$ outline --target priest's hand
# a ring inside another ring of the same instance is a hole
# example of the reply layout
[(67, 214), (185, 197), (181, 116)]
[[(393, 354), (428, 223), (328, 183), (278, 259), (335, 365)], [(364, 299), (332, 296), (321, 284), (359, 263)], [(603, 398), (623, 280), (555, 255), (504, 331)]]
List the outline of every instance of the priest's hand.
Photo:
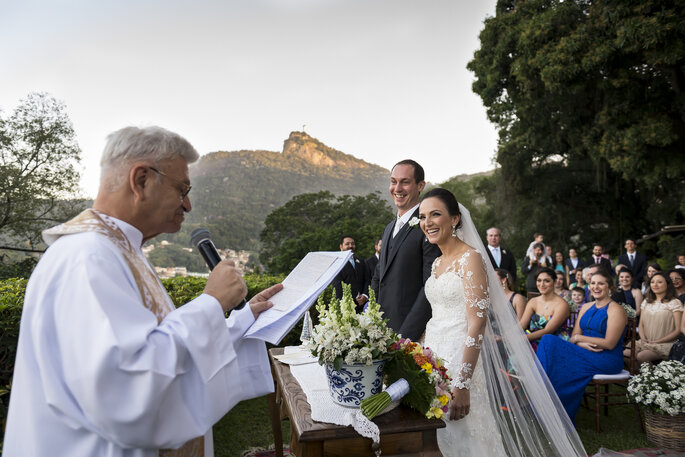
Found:
[(250, 300), (249, 304), (255, 318), (255, 319), (264, 311), (272, 307), (274, 305), (268, 300), (278, 292), (283, 289), (283, 285), (279, 283), (263, 291), (256, 295)]
[(204, 293), (212, 296), (218, 300), (224, 312), (229, 311), (239, 304), (245, 297), (247, 293), (247, 288), (240, 272), (236, 269), (233, 261), (227, 260), (223, 260), (214, 268), (210, 274), (204, 290)]

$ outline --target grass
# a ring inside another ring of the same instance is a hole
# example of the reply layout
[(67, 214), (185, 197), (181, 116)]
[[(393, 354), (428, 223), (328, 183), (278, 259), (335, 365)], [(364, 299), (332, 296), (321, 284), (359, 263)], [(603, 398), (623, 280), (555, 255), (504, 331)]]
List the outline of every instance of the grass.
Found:
[[(221, 420), (214, 428), (215, 457), (240, 457), (243, 451), (252, 447), (267, 447), (274, 443), (269, 417), (266, 396), (240, 403)], [(609, 415), (601, 417), (602, 433), (595, 433), (595, 417), (593, 412), (581, 407), (577, 417), (578, 433), (589, 456), (598, 452), (600, 447), (618, 451), (639, 448), (657, 447), (647, 440), (646, 435), (640, 429), (634, 408), (630, 405), (609, 407)], [(290, 438), (290, 426), (288, 421), (282, 421), (283, 441), (287, 446)]]

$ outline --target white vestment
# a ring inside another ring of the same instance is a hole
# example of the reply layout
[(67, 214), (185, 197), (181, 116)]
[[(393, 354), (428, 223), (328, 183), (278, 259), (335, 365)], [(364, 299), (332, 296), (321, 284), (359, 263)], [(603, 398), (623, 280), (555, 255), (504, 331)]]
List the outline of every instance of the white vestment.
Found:
[[(120, 248), (100, 233), (89, 231), (60, 237), (49, 248), (33, 272), (27, 287), (21, 324), (3, 451), (5, 456), (61, 456), (154, 457), (164, 448), (177, 448), (193, 438), (205, 436), (205, 456), (212, 456), (211, 427), (238, 402), (273, 392), (273, 382), (264, 341), (240, 338), (255, 319), (248, 306), (224, 319), (222, 308), (215, 298), (204, 294), (175, 311), (168, 296), (164, 295), (169, 309), (162, 319), (145, 307), (135, 277)], [(149, 268), (140, 249), (143, 234), (127, 223), (111, 218), (105, 218), (119, 228)]]

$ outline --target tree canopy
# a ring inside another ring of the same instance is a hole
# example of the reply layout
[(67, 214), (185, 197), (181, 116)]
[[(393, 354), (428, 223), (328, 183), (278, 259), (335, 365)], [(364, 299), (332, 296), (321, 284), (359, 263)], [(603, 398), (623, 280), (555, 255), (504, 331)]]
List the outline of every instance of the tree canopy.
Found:
[(345, 195), (336, 197), (330, 192), (323, 191), (316, 193), (307, 193), (295, 196), (284, 205), (276, 209), (267, 216), (264, 229), (261, 233), (262, 248), (260, 252), (260, 260), (271, 273), (288, 273), (309, 251), (339, 251), (339, 238), (344, 235), (351, 235), (355, 240), (357, 249), (356, 254), (362, 258), (373, 255), (375, 242), (381, 235), (388, 222), (392, 220), (393, 214), (387, 203), (376, 193), (360, 196)]
[(473, 89), (483, 100), (489, 118), (499, 129), (499, 144), (496, 158), (505, 184), (500, 190), (497, 212), (515, 236), (529, 238), (536, 229), (554, 236), (556, 244), (565, 244), (572, 238), (582, 244), (596, 240), (615, 247), (622, 246), (622, 238), (655, 231), (664, 225), (682, 222), (685, 214), (685, 199), (681, 190), (685, 180), (685, 13), (680, 2), (655, 0), (631, 1), (614, 0), (584, 1), (539, 0), (525, 1), (500, 0), (497, 4), (495, 17), (488, 18), (480, 35), (480, 45), (468, 67), (476, 76)]
[(40, 240), (40, 231), (48, 226), (66, 220), (77, 211), (72, 198), (78, 189), (79, 177), (78, 166), (81, 152), (75, 138), (75, 134), (64, 105), (45, 93), (32, 93), (22, 100), (10, 116), (6, 117), (0, 112), (0, 236), (3, 242), (16, 241), (33, 245)]

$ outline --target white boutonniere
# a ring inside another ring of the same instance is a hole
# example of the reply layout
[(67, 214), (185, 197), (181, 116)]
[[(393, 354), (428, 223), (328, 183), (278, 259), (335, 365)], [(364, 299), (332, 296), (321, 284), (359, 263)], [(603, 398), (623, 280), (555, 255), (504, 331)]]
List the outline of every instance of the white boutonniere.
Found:
[(503, 249), (502, 252), (503, 254), (507, 254), (507, 251)]
[(420, 219), (417, 217), (413, 217), (408, 221), (408, 225), (413, 228), (414, 227), (415, 227), (420, 223)]

